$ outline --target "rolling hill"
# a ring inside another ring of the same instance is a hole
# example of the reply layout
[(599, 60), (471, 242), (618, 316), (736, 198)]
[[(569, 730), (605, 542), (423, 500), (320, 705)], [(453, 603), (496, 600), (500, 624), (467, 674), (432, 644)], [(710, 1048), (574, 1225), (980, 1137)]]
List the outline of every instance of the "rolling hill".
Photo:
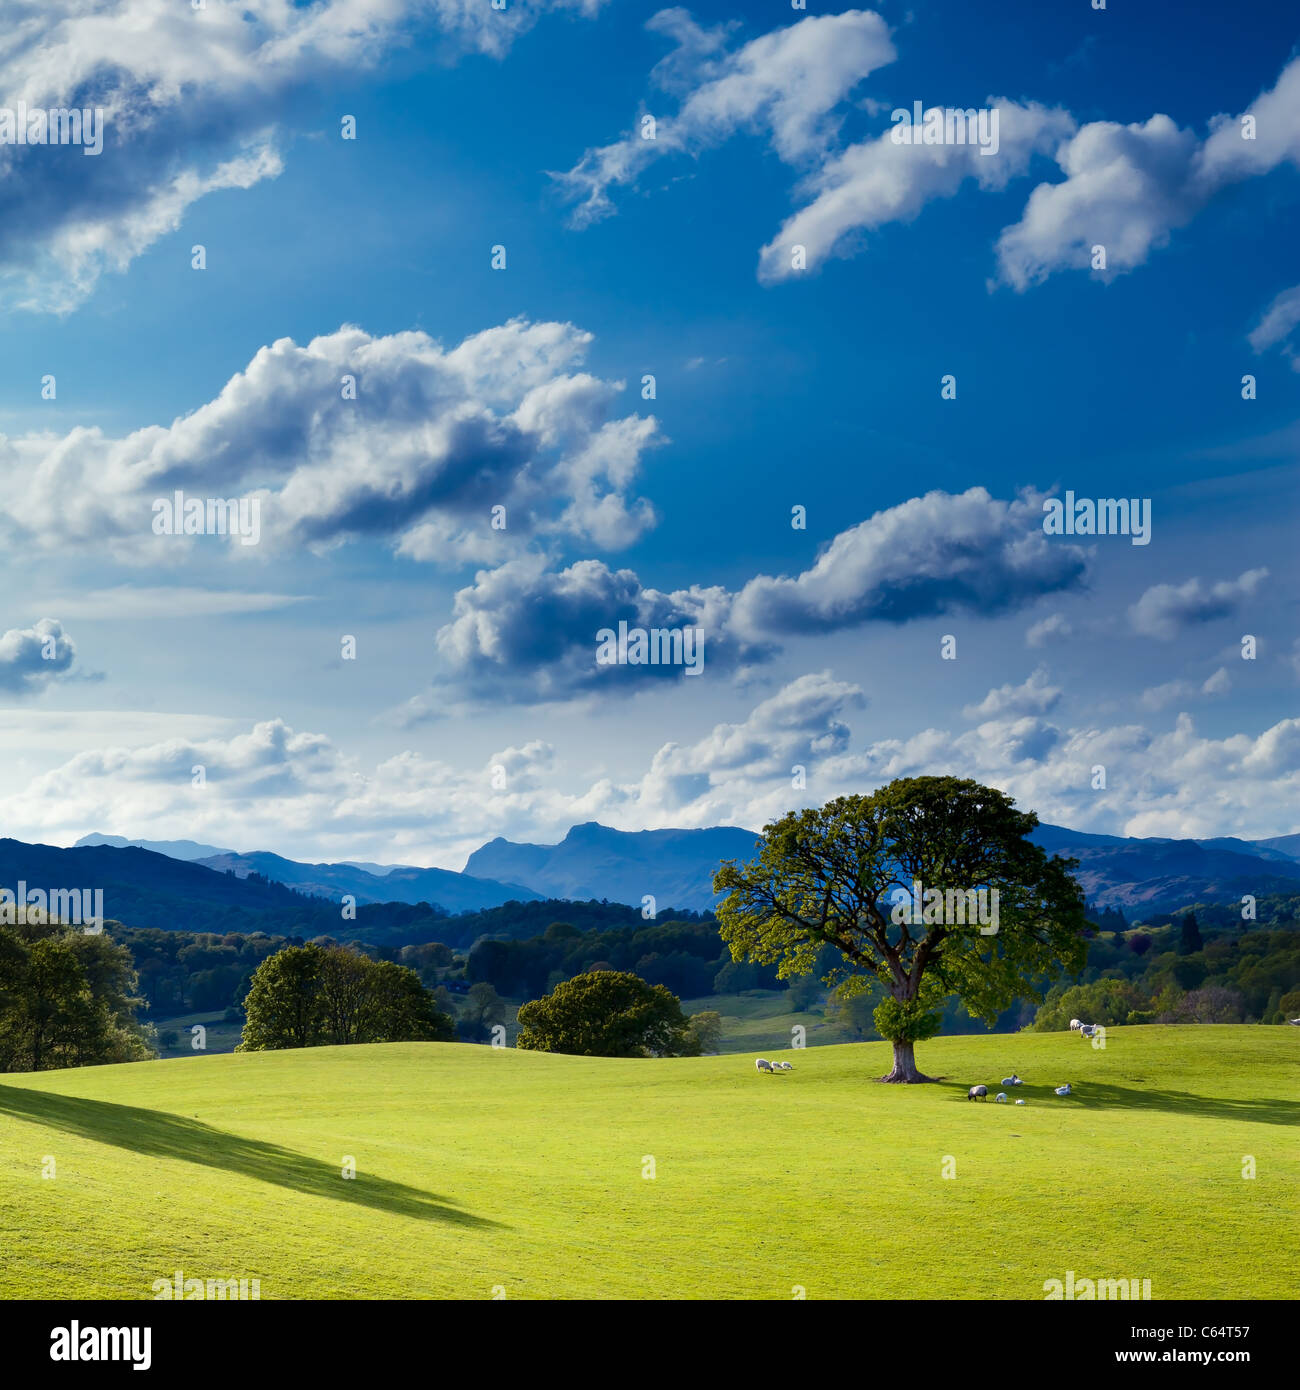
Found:
[[(1102, 1051), (1069, 1034), (939, 1038), (917, 1050), (939, 1085), (888, 1088), (871, 1080), (887, 1067), (887, 1044), (828, 1045), (790, 1054), (794, 1072), (759, 1076), (750, 1056), (613, 1061), (452, 1044), (405, 1044), (191, 1058), (4, 1077), (0, 1093), (0, 1228), (6, 1233), (0, 1297), (150, 1299), (155, 1279), (257, 1277), (263, 1299), (406, 1298), (621, 1298), (790, 1299), (800, 1287), (809, 1298), (1043, 1299), (1045, 1281), (1066, 1276), (1151, 1279), (1151, 1298), (1290, 1299), (1295, 1291), (1287, 1253), (1300, 1169), (1292, 1137), (1300, 1112), (1294, 1084), (1300, 1029), (1207, 1026), (1113, 1028)], [(1017, 1070), (1026, 1106), (968, 1103), (966, 1087)], [(1075, 1094), (1058, 1100), (1050, 1088), (1068, 1078)], [(1253, 1156), (1257, 1176), (1243, 1181), (1243, 1155)]]

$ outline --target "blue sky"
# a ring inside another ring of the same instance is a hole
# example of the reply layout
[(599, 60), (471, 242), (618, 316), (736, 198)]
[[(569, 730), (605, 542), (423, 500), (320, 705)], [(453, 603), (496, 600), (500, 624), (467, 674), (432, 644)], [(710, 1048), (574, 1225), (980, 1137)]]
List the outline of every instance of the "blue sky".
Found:
[[(89, 831), (451, 867), (491, 835), (547, 840), (588, 818), (628, 828), (760, 822), (784, 809), (915, 772), (954, 772), (1003, 786), (1050, 821), (1131, 834), (1264, 836), (1300, 830), (1300, 658), (1295, 559), (1300, 339), (1300, 64), (1294, 7), (1148, 7), (892, 5), (870, 10), (639, 6), (338, 0), (311, 6), (54, 0), (0, 54), (3, 105), (105, 107), (105, 151), (1, 145), (0, 384), (6, 570), (0, 644), (6, 834), (64, 844)], [(623, 620), (704, 630), (704, 673), (595, 666), (596, 629)], [(151, 501), (181, 486), (189, 496), (262, 500), (260, 542), (151, 534)], [(1041, 501), (1065, 493), (1151, 499), (1153, 539), (1044, 537)], [(890, 111), (914, 103), (1000, 111), (998, 151), (891, 146)], [(809, 268), (787, 269), (798, 240)]]

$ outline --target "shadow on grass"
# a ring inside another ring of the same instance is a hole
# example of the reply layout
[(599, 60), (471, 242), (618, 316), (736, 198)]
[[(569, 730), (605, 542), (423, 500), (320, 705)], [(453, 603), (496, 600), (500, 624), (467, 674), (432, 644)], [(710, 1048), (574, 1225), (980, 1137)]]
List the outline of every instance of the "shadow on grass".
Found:
[(281, 1147), (223, 1131), (198, 1120), (149, 1109), (0, 1085), (0, 1113), (154, 1158), (171, 1159), (227, 1171), (293, 1191), (416, 1219), (487, 1228), (500, 1224), (458, 1209), (446, 1199), (396, 1182), (362, 1174), (351, 1180), (341, 1178), (341, 1168)]
[[(1020, 1098), (1038, 1103), (1078, 1109), (1097, 1109), (1102, 1108), (1152, 1110), (1183, 1114), (1200, 1119), (1214, 1119), (1295, 1126), (1300, 1123), (1300, 1102), (1269, 1097), (1239, 1098), (1201, 1095), (1149, 1087), (1139, 1082), (1124, 1086), (1089, 1081), (1076, 1086), (1069, 1097), (1057, 1097), (1050, 1088), (1022, 1086), (1007, 1091), (1010, 1102)], [(965, 1085), (953, 1093), (953, 1099), (968, 1100)], [(991, 1104), (997, 1088), (990, 1086), (987, 1103)]]

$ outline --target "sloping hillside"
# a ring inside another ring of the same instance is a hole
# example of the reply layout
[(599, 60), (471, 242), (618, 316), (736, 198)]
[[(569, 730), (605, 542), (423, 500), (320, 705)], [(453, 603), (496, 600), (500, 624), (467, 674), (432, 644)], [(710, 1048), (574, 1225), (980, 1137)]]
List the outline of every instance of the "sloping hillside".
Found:
[[(155, 1279), (258, 1277), (263, 1298), (424, 1297), (593, 1298), (670, 1297), (791, 1299), (798, 1285), (812, 1298), (1040, 1299), (1049, 1278), (1150, 1278), (1153, 1298), (1291, 1298), (1288, 1235), (1296, 1220), (1299, 1030), (1284, 1027), (1113, 1028), (1102, 1051), (1068, 1034), (936, 1039), (919, 1049), (922, 1064), (944, 1082), (910, 1089), (877, 1085), (889, 1048), (870, 1043), (787, 1052), (793, 1072), (760, 1076), (749, 1056), (616, 1062), (461, 1045), (409, 1044), (216, 1057), (5, 1077), (0, 1092), (0, 1228), (6, 1233), (0, 1296), (151, 1298)], [(1025, 1106), (967, 1102), (967, 1086), (1016, 1070)], [(1051, 1087), (1068, 1079), (1075, 1094), (1060, 1100)]]

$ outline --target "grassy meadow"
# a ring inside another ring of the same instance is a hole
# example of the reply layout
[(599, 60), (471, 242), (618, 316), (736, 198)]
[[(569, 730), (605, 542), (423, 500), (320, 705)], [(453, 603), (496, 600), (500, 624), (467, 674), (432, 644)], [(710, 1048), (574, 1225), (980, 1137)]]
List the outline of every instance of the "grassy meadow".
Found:
[[(262, 1298), (794, 1298), (1040, 1298), (1049, 1277), (1151, 1278), (1153, 1299), (1294, 1297), (1291, 1249), (1300, 1214), (1300, 1029), (1253, 1026), (1112, 1028), (1103, 1051), (1071, 1033), (939, 1038), (918, 1048), (918, 1063), (941, 1084), (908, 1088), (875, 1083), (890, 1061), (887, 1043), (786, 1050), (794, 1072), (760, 1076), (749, 1053), (664, 1061), (589, 1059), (459, 1044), (401, 1044), (207, 1056), (4, 1077), (0, 1088), (0, 1296), (150, 1298), (156, 1278), (260, 1278)], [(967, 1086), (1015, 1072), (1024, 1106), (966, 1101)], [(1051, 1088), (1069, 1079), (1075, 1094), (1060, 1100)], [(342, 1177), (345, 1156), (355, 1159), (356, 1179)], [(1258, 1176), (1242, 1178), (1246, 1155)]]

